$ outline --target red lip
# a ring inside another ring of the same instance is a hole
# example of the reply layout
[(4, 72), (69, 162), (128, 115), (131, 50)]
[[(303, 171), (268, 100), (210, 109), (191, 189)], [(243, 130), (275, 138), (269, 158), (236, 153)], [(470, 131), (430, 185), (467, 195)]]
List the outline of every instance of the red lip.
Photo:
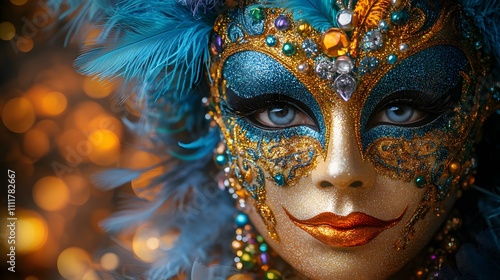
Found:
[(306, 220), (300, 220), (296, 218), (284, 208), (283, 208), (288, 216), (294, 223), (297, 226), (308, 233), (315, 238), (328, 245), (335, 247), (351, 247), (364, 245), (372, 240), (381, 233), (399, 223), (408, 209), (405, 209), (401, 215), (394, 219), (388, 220), (381, 220), (361, 212), (355, 212), (351, 213), (346, 216), (341, 216), (328, 212), (321, 213), (314, 217)]

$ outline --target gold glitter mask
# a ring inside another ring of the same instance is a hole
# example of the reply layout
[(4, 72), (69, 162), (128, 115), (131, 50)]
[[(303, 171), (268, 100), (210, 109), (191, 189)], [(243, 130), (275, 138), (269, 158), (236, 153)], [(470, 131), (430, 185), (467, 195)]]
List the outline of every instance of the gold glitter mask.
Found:
[[(465, 180), (471, 167), (473, 137), (487, 114), (481, 112), (490, 98), (479, 94), (479, 77), (487, 71), (479, 62), (483, 56), (477, 49), (475, 32), (466, 19), (461, 16), (459, 8), (444, 1), (364, 1), (332, 1), (330, 6), (313, 11), (307, 1), (300, 7), (287, 7), (287, 1), (269, 1), (232, 8), (217, 19), (211, 44), (212, 62), (210, 73), (212, 101), (210, 107), (212, 116), (221, 128), (230, 156), (230, 166), (237, 179), (234, 183), (255, 200), (256, 207), (266, 225), (270, 235), (277, 240), (274, 214), (265, 202), (265, 181), (273, 182), (278, 186), (293, 186), (300, 179), (309, 175), (316, 165), (318, 156), (325, 159), (331, 132), (332, 112), (346, 107), (354, 124), (356, 142), (363, 160), (368, 160), (374, 165), (378, 175), (413, 183), (418, 187), (432, 187), (432, 201), (440, 201), (447, 197), (455, 185)], [(403, 118), (407, 104), (417, 107), (421, 117)]]

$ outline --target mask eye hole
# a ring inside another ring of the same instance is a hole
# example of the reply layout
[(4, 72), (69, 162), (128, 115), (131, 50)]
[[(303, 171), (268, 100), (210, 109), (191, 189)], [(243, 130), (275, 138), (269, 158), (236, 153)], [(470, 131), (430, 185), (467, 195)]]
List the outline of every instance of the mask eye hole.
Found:
[(431, 122), (439, 116), (452, 109), (456, 101), (453, 97), (457, 94), (451, 93), (438, 95), (416, 91), (400, 91), (392, 94), (383, 99), (375, 108), (367, 121), (366, 130), (382, 125), (389, 125), (403, 127), (417, 127), (425, 125)]
[(316, 126), (313, 120), (305, 113), (291, 104), (280, 104), (276, 105), (273, 105), (266, 108), (258, 111), (252, 114), (247, 117), (252, 123), (261, 128), (268, 129), (277, 129), (290, 127), (303, 125), (311, 127), (315, 127)]

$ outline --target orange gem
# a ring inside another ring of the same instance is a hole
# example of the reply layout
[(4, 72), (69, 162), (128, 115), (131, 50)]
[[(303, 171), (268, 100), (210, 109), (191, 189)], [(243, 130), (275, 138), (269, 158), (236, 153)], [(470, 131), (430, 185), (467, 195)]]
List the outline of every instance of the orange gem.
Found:
[(321, 40), (321, 44), (325, 54), (330, 57), (336, 57), (344, 55), (348, 52), (349, 42), (347, 35), (341, 30), (337, 28), (331, 28), (323, 33)]

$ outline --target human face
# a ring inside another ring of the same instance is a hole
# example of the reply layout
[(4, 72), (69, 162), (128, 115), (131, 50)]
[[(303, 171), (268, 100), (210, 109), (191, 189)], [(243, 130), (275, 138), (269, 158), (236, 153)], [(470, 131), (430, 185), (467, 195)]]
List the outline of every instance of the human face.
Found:
[[(282, 40), (283, 48), (276, 49), (271, 39), (278, 37), (266, 23), (251, 29), (250, 36), (235, 39), (237, 28), (223, 20), (218, 29), (227, 27), (227, 41), (239, 42), (228, 46), (218, 57), (212, 68), (212, 115), (221, 128), (230, 156), (230, 166), (248, 196), (248, 213), (253, 223), (275, 250), (292, 266), (313, 279), (348, 279), (385, 278), (396, 272), (425, 246), (455, 202), (458, 186), (467, 182), (472, 168), (473, 139), (482, 120), (479, 112), (482, 102), (474, 84), (479, 72), (470, 60), (470, 49), (464, 48), (453, 28), (451, 12), (442, 14), (443, 19), (429, 29), (426, 38), (407, 38), (409, 49), (400, 53), (397, 63), (389, 60), (377, 69), (362, 72), (364, 58), (373, 56), (366, 50), (355, 59), (360, 73), (346, 73), (357, 78), (355, 91), (348, 94), (324, 73), (304, 70), (304, 61), (317, 69), (321, 57), (311, 59), (306, 52), (290, 55), (286, 42), (304, 39), (302, 34), (286, 34)], [(398, 39), (390, 39), (388, 49), (377, 52), (379, 60), (404, 44)], [(277, 10), (266, 12), (267, 21), (276, 23), (279, 16), (293, 17)], [(313, 29), (308, 35), (318, 41), (326, 37)], [(232, 13), (224, 19), (231, 21), (247, 13)]]

